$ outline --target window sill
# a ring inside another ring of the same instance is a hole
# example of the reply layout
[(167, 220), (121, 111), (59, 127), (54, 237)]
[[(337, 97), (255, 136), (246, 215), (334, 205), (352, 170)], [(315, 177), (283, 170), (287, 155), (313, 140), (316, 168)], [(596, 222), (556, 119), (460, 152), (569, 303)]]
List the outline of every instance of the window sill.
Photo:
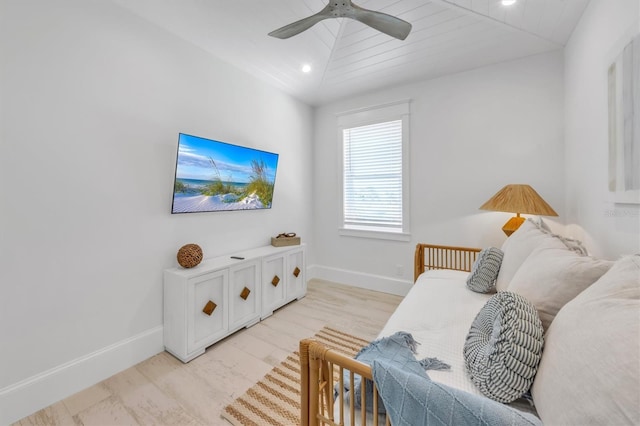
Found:
[(411, 234), (402, 232), (394, 232), (364, 229), (343, 228), (339, 228), (339, 235), (344, 236), (361, 238), (380, 239), (384, 240), (401, 241), (405, 241), (407, 242), (411, 240)]

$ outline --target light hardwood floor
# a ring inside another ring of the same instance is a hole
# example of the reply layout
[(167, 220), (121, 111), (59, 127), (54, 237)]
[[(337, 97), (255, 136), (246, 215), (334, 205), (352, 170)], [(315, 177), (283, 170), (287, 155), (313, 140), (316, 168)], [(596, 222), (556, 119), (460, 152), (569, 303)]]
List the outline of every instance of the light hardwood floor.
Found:
[(166, 352), (161, 353), (78, 393), (22, 419), (15, 425), (100, 425), (230, 425), (220, 417), (223, 408), (243, 393), (298, 347), (299, 340), (313, 335), (326, 325), (366, 339), (374, 339), (402, 298), (397, 296), (311, 279), (306, 297), (283, 307), (272, 316), (250, 328), (241, 330), (207, 349), (206, 353), (187, 364), (182, 363)]

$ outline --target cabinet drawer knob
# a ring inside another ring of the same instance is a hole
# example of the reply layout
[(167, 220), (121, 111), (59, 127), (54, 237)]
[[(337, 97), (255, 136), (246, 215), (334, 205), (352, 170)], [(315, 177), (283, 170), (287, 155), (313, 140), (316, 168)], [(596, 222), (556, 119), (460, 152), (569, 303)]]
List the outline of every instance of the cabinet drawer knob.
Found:
[(276, 288), (280, 281), (280, 278), (276, 275), (275, 275), (271, 282), (271, 284)]
[(203, 309), (203, 311), (205, 314), (210, 316), (213, 313), (217, 306), (213, 301), (209, 300)]
[(240, 297), (244, 300), (246, 300), (251, 292), (250, 289), (249, 289), (245, 286), (240, 294)]
[(301, 271), (298, 267), (296, 267), (293, 272), (293, 275), (297, 278), (299, 275)]

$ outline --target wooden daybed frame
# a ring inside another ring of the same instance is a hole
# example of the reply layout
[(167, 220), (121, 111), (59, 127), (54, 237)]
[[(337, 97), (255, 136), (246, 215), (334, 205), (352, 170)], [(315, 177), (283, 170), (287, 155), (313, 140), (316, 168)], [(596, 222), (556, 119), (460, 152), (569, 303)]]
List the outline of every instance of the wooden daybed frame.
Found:
[[(301, 425), (306, 426), (328, 425), (335, 426), (345, 426), (345, 418), (343, 372), (348, 371), (349, 382), (353, 383), (354, 376), (358, 375), (372, 381), (372, 372), (370, 366), (326, 347), (320, 343), (310, 339), (300, 341), (301, 387)], [(425, 270), (436, 269), (448, 269), (464, 271), (470, 271), (481, 249), (433, 245), (420, 243), (416, 246), (414, 264), (414, 282)], [(362, 393), (362, 408), (360, 409), (361, 425), (365, 426), (368, 416), (371, 425), (379, 425), (378, 417), (366, 412), (364, 408), (366, 403), (365, 394)], [(355, 413), (353, 401), (354, 393), (350, 392), (349, 415), (350, 425), (355, 426)], [(339, 405), (337, 418), (333, 419), (334, 407), (333, 386), (339, 382), (339, 394), (335, 401)], [(373, 411), (377, 413), (377, 390), (374, 384), (373, 399)], [(385, 425), (390, 425), (389, 418), (386, 417)]]

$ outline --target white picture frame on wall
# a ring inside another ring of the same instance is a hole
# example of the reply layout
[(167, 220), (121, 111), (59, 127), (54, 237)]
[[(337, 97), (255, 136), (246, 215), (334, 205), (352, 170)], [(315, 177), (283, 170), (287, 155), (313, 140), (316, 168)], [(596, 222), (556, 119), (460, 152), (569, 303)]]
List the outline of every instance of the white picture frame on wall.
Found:
[(607, 71), (608, 107), (608, 151), (609, 155), (608, 174), (608, 189), (612, 196), (614, 203), (635, 204), (640, 204), (640, 32), (637, 24), (617, 43), (608, 63)]

